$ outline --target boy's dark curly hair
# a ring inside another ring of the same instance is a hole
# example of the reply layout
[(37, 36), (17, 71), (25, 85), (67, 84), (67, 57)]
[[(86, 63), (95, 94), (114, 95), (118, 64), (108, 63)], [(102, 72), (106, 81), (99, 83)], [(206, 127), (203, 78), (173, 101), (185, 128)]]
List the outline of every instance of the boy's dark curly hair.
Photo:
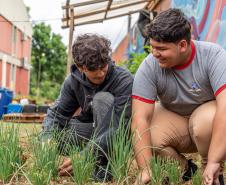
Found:
[(95, 34), (85, 34), (77, 37), (72, 47), (72, 53), (75, 64), (79, 67), (83, 67), (84, 66), (90, 71), (94, 71), (103, 67), (107, 64), (111, 62), (111, 51), (112, 51), (110, 47), (111, 43), (110, 41), (102, 36)]
[(161, 42), (177, 42), (183, 39), (184, 39), (189, 43), (190, 43), (191, 35), (191, 27), (190, 23), (187, 18), (181, 10), (174, 8), (172, 8), (162, 12), (154, 18), (154, 19), (147, 27), (147, 29), (148, 37), (156, 41)]

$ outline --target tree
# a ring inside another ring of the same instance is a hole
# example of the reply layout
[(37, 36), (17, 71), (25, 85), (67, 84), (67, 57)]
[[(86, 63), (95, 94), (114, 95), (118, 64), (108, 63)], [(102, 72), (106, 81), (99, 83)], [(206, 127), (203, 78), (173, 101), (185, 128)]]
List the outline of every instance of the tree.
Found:
[(144, 46), (144, 52), (142, 53), (130, 53), (130, 58), (128, 60), (124, 61), (123, 60), (120, 64), (121, 66), (127, 68), (134, 76), (136, 72), (140, 65), (143, 61), (148, 55), (151, 51), (153, 49), (149, 46)]
[(31, 90), (30, 88), (31, 95), (40, 96), (52, 100), (56, 98), (59, 93), (61, 84), (64, 80), (66, 72), (66, 57), (67, 59), (66, 47), (61, 40), (61, 36), (52, 32), (50, 26), (43, 23), (33, 25), (32, 47), (31, 62), (32, 66), (31, 75)]

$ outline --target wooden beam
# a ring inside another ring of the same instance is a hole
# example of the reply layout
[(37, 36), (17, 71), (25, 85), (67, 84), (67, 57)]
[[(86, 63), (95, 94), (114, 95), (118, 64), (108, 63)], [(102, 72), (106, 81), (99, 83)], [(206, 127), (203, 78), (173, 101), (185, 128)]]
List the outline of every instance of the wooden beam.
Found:
[(72, 63), (72, 43), (73, 39), (74, 27), (75, 26), (74, 23), (74, 18), (73, 20), (74, 13), (74, 9), (72, 9), (74, 8), (70, 9), (70, 13), (71, 17), (70, 22), (69, 39), (68, 52), (67, 68), (67, 74), (71, 73), (70, 72), (70, 70)]
[[(79, 26), (89, 24), (99, 23), (104, 21), (105, 20), (113, 19), (116, 18), (129, 15), (129, 14), (133, 14), (138, 12), (142, 10), (143, 9), (138, 9), (138, 10), (127, 13), (122, 14), (115, 16), (109, 17), (105, 19), (99, 19), (91, 21), (88, 21), (81, 23), (76, 24), (75, 22), (75, 26)], [(65, 28), (68, 28), (68, 26), (62, 26), (63, 30)]]
[(62, 9), (68, 9), (78, 7), (84, 6), (88, 5), (95, 4), (108, 1), (109, 0), (93, 0), (91, 1), (79, 3), (76, 3), (69, 5), (62, 6)]
[[(119, 9), (135, 5), (147, 2), (150, 0), (143, 0), (141, 1), (135, 2), (128, 4), (123, 5), (116, 7), (110, 8), (108, 11), (116, 10)], [(73, 17), (75, 18), (73, 19), (76, 19), (89, 16), (102, 13), (106, 11), (106, 9), (101, 9), (103, 10), (99, 10), (91, 12), (85, 14), (81, 14)], [(67, 21), (67, 18), (63, 18), (60, 20), (64, 21)]]
[(109, 0), (108, 6), (107, 6), (105, 14), (104, 19), (106, 19), (108, 11), (110, 8), (113, 1), (114, 0)]
[(155, 9), (158, 4), (159, 4), (161, 0), (152, 0), (151, 2), (147, 4), (146, 8), (147, 8), (151, 7), (149, 6), (152, 5), (150, 10), (149, 8), (149, 11), (151, 11)]
[[(66, 9), (66, 18), (69, 19), (69, 9)], [(70, 5), (70, 0), (67, 0), (66, 5)], [(69, 21), (67, 21), (66, 25), (68, 26), (69, 25)]]

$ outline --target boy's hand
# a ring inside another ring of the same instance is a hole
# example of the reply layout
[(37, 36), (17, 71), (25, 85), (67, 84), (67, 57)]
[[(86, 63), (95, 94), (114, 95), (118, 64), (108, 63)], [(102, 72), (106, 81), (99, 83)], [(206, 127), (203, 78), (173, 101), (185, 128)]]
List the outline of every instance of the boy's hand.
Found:
[(143, 185), (148, 184), (151, 180), (151, 170), (146, 168), (144, 169), (140, 172), (134, 185)]
[(203, 174), (203, 185), (211, 185), (217, 183), (214, 181), (216, 181), (219, 175), (220, 167), (220, 163), (218, 163), (208, 162)]
[(59, 176), (71, 176), (73, 172), (72, 163), (70, 158), (65, 158), (62, 165), (59, 167), (58, 172)]

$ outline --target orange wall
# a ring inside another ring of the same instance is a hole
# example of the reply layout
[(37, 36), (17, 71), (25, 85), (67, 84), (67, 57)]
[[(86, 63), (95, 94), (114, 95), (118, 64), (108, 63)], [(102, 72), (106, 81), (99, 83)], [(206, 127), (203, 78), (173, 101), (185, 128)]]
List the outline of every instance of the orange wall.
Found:
[(4, 52), (8, 54), (11, 54), (11, 49), (12, 45), (11, 47), (12, 39), (12, 27), (11, 23), (5, 21), (8, 21), (1, 16), (0, 17), (0, 51)]
[(129, 35), (125, 36), (123, 40), (120, 43), (113, 53), (112, 56), (113, 60), (117, 63), (115, 64), (119, 63), (119, 62), (127, 59), (127, 53), (126, 53), (127, 51)]
[(0, 60), (0, 88), (2, 85), (2, 60)]
[[(4, 17), (0, 16), (0, 52), (6, 53), (8, 55), (12, 55), (14, 45), (12, 40), (13, 38), (12, 33), (13, 35), (13, 25), (4, 18)], [(31, 45), (31, 38), (27, 37), (24, 41), (23, 39), (23, 35), (22, 31), (17, 28), (16, 31), (17, 36), (16, 39), (17, 39), (16, 44), (16, 52), (14, 57), (19, 60), (20, 60), (24, 57), (28, 58), (27, 59), (27, 62), (30, 63)], [(16, 94), (19, 94), (28, 95), (29, 91), (29, 71), (26, 69), (19, 66), (16, 66), (16, 71), (15, 84), (15, 88), (14, 90)], [(10, 76), (11, 66), (10, 61), (7, 61), (6, 72), (6, 88), (10, 88)], [(0, 59), (0, 87), (2, 84), (2, 63)]]
[(16, 94), (20, 94), (27, 95), (29, 94), (29, 74), (28, 70), (21, 68), (17, 68), (16, 71), (16, 82), (15, 84)]
[(17, 53), (16, 57), (19, 59), (22, 59), (23, 55), (23, 47), (22, 36), (22, 32), (18, 30), (17, 31)]

